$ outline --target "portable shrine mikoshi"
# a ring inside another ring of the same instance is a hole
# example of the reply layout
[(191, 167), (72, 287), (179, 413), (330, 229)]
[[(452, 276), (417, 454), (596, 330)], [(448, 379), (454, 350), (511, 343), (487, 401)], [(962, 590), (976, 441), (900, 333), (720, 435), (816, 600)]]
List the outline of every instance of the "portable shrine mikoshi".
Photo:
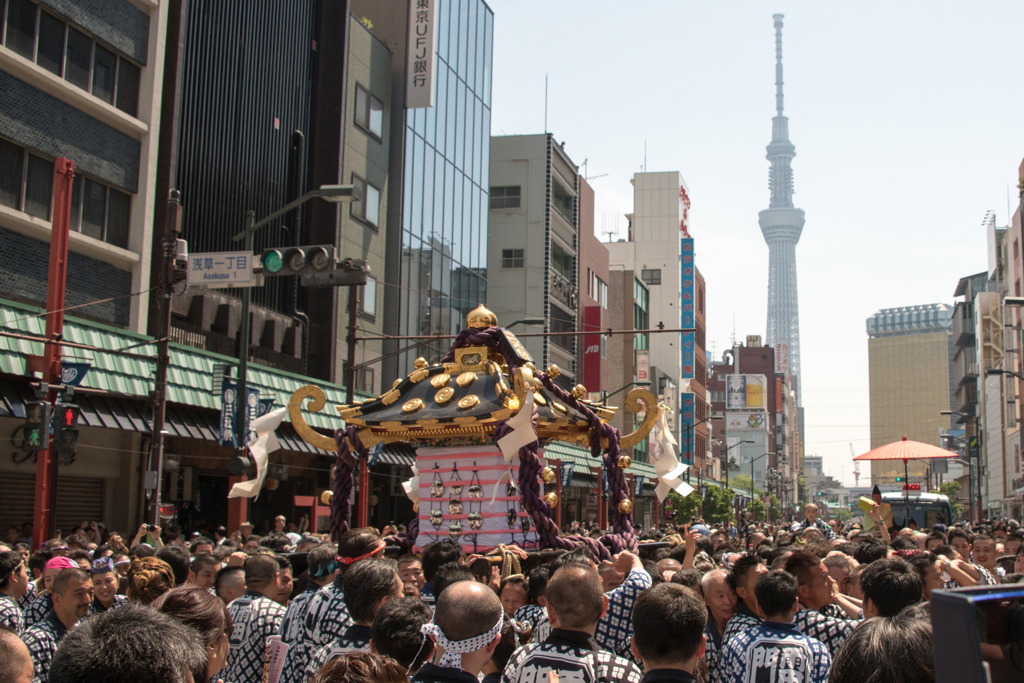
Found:
[[(586, 400), (586, 389), (578, 384), (568, 393), (554, 382), (561, 372), (554, 365), (539, 373), (530, 355), (513, 333), (498, 326), (496, 316), (481, 305), (467, 315), (467, 328), (458, 334), (446, 356), (433, 366), (421, 358), (414, 361), (415, 370), (382, 395), (368, 401), (336, 406), (344, 425), (332, 438), (314, 431), (302, 418), (302, 404), (310, 399), (307, 409), (318, 413), (327, 403), (323, 390), (310, 384), (293, 393), (288, 408), (294, 428), (310, 445), (337, 452), (330, 518), (331, 535), (337, 540), (347, 529), (356, 458), (367, 458), (368, 449), (380, 443), (406, 442), (418, 448), (413, 478), (404, 485), (417, 513), (403, 536), (385, 539), (411, 550), (443, 537), (452, 537), (467, 550), (484, 552), (506, 543), (530, 549), (569, 549), (584, 542), (601, 558), (624, 549), (636, 551), (637, 542), (632, 523), (632, 503), (623, 470), (632, 466), (631, 458), (619, 452), (644, 440), (658, 419), (660, 409), (652, 393), (639, 387), (629, 392), (624, 405), (632, 414), (647, 409), (642, 423), (634, 433), (623, 436), (607, 422), (617, 412), (614, 407)], [(557, 493), (542, 491), (558, 475), (541, 463), (543, 444), (556, 440), (584, 445), (604, 470), (610, 488), (613, 533), (602, 538), (611, 548), (586, 537), (560, 535), (551, 510), (558, 504)]]

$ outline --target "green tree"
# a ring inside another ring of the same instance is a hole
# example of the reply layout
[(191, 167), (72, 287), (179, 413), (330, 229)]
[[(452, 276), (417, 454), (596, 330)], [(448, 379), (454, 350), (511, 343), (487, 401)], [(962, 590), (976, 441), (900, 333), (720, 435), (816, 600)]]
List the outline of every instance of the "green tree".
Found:
[(676, 523), (681, 524), (688, 524), (691, 517), (696, 517), (700, 506), (701, 500), (699, 491), (695, 490), (685, 497), (680, 495), (674, 491), (670, 491), (667, 501), (671, 507), (676, 511)]
[(958, 502), (958, 492), (962, 489), (961, 485), (958, 481), (952, 480), (953, 481), (942, 482), (939, 489), (932, 489), (931, 493), (946, 495), (949, 499), (955, 517), (959, 517), (964, 511), (964, 506)]
[(752, 515), (752, 519), (755, 521), (765, 521), (765, 507), (760, 498), (755, 498), (746, 506), (746, 512)]
[[(731, 484), (746, 491), (750, 491), (752, 486), (752, 481), (749, 475), (743, 474), (739, 474), (731, 476)], [(762, 493), (762, 490), (758, 487), (754, 486), (753, 491), (758, 494)]]
[(838, 510), (837, 515), (838, 519), (841, 523), (845, 523), (851, 519), (851, 512), (848, 508), (842, 507)]
[(733, 519), (733, 499), (734, 495), (731, 490), (720, 486), (708, 486), (708, 493), (703, 505), (703, 518), (710, 523), (718, 523)]

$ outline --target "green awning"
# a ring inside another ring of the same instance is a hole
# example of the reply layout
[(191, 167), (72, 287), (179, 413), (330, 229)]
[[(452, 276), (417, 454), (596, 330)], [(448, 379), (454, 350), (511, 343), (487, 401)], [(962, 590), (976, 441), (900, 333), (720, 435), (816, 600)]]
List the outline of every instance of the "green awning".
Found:
[[(127, 357), (104, 352), (65, 347), (63, 354), (68, 360), (88, 361), (93, 364), (80, 387), (126, 396), (146, 397), (154, 390), (156, 347), (151, 337), (66, 315), (64, 325), (64, 341), (92, 346), (108, 351), (123, 350), (150, 358), (144, 359)], [(220, 411), (220, 396), (213, 392), (213, 364), (218, 363), (237, 364), (236, 358), (171, 343), (171, 364), (168, 370), (167, 400), (171, 403)], [(261, 397), (275, 396), (275, 407), (285, 406), (293, 391), (307, 384), (315, 384), (324, 390), (328, 405), (319, 413), (304, 412), (306, 423), (318, 429), (333, 430), (344, 425), (337, 415), (331, 413), (333, 405), (345, 403), (346, 392), (342, 386), (251, 363), (248, 368), (248, 384), (260, 389)], [(0, 331), (42, 338), (45, 333), (45, 319), (41, 308), (0, 299)], [(42, 355), (44, 344), (0, 335), (0, 373), (18, 376), (31, 376), (27, 363), (27, 355)]]
[[(582, 468), (585, 473), (589, 473), (589, 467), (601, 467), (601, 462), (591, 456), (589, 449), (560, 441), (550, 441), (543, 446), (547, 456), (566, 462), (573, 462), (577, 472)], [(645, 485), (654, 485), (655, 473), (654, 467), (647, 463), (634, 462), (628, 472), (645, 477)]]

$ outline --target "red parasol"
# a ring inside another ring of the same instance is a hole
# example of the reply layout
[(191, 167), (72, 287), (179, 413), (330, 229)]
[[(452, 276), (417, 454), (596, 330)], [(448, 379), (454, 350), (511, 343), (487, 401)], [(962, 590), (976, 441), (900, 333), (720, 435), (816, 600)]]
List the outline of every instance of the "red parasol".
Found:
[(958, 454), (934, 445), (909, 440), (904, 435), (902, 440), (885, 445), (853, 458), (853, 460), (902, 460), (905, 467), (905, 484), (904, 488), (908, 520), (909, 518), (909, 487), (908, 460), (914, 459), (957, 458)]

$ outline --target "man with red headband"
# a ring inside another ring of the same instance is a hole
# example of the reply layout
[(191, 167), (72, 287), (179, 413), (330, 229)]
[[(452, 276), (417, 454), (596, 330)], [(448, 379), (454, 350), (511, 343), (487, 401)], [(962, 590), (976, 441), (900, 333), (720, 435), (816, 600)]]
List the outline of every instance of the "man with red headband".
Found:
[(354, 623), (346, 607), (343, 586), (345, 573), (357, 562), (370, 558), (383, 557), (385, 543), (373, 529), (357, 529), (346, 532), (339, 541), (336, 560), (338, 572), (335, 580), (322, 588), (310, 599), (304, 622), (298, 637), (289, 648), (279, 683), (301, 683), (305, 681), (303, 670), (306, 663), (317, 649), (342, 636)]

